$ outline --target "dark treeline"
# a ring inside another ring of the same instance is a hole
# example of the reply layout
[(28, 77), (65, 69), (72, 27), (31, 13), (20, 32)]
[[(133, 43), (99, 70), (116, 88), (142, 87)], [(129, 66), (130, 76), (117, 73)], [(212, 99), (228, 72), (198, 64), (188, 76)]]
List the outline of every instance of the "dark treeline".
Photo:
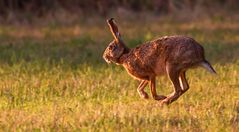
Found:
[(36, 16), (43, 16), (49, 13), (53, 13), (60, 9), (65, 11), (74, 13), (75, 12), (79, 13), (84, 13), (104, 15), (108, 14), (111, 11), (113, 11), (118, 8), (122, 8), (133, 11), (152, 11), (159, 14), (163, 13), (165, 14), (170, 13), (176, 10), (180, 10), (186, 8), (193, 10), (196, 7), (200, 6), (206, 8), (223, 9), (234, 10), (239, 8), (239, 0), (0, 0), (0, 17), (4, 18), (11, 14), (26, 14)]

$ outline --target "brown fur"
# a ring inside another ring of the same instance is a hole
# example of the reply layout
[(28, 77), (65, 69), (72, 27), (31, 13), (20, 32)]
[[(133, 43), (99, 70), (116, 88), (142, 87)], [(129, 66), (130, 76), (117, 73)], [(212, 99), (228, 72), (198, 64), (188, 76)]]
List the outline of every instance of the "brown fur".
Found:
[[(103, 57), (108, 63), (113, 62), (117, 64), (122, 65), (127, 71), (130, 75), (139, 80), (142, 80), (138, 88), (138, 91), (141, 97), (148, 98), (147, 94), (144, 90), (148, 83), (150, 84), (151, 92), (153, 98), (157, 100), (161, 100), (162, 104), (168, 104), (174, 101), (185, 92), (189, 89), (188, 83), (185, 76), (185, 72), (190, 68), (203, 65), (206, 69), (210, 71), (215, 73), (215, 71), (207, 61), (205, 60), (203, 47), (193, 39), (189, 37), (183, 36), (166, 36), (143, 44), (136, 47), (137, 48), (129, 49), (127, 48), (121, 38), (120, 34), (116, 25), (112, 19), (107, 21), (115, 40), (109, 44), (104, 53)], [(155, 82), (155, 78), (160, 75), (167, 75), (171, 81), (174, 87), (174, 92), (168, 96), (161, 95), (157, 95), (156, 91)]]

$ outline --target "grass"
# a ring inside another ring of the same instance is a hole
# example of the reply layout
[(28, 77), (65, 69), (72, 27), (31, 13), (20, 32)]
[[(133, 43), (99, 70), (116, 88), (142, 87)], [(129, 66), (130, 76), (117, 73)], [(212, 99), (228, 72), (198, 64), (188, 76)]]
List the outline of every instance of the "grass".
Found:
[[(31, 27), (25, 26), (19, 28), (16, 26), (0, 26), (0, 130), (5, 131), (75, 131), (188, 131), (237, 131), (239, 127), (239, 44), (239, 24), (232, 21), (215, 22), (211, 21), (180, 23), (171, 23), (160, 21), (156, 19), (153, 23), (146, 21), (140, 22), (124, 21), (120, 26), (124, 39), (131, 48), (142, 42), (150, 40), (162, 35), (183, 34), (191, 36), (201, 43), (205, 48), (207, 58), (213, 65), (218, 73), (215, 77), (203, 69), (198, 69), (190, 70), (187, 74), (191, 89), (170, 106), (160, 107), (158, 102), (152, 99), (146, 100), (141, 99), (138, 94), (136, 89), (139, 82), (131, 78), (122, 67), (114, 65), (107, 65), (103, 60), (101, 56), (105, 48), (112, 38), (104, 22), (93, 24), (87, 24), (83, 23), (76, 25), (60, 26), (35, 26)], [(171, 84), (166, 77), (157, 78), (157, 87), (158, 93), (168, 94), (173, 91)], [(149, 87), (147, 91), (149, 94)]]

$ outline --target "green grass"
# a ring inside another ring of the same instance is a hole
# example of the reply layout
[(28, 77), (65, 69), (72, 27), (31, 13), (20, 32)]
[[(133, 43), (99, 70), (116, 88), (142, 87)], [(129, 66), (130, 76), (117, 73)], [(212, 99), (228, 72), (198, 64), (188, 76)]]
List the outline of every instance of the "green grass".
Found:
[[(185, 34), (191, 36), (201, 43), (205, 48), (207, 58), (213, 65), (218, 73), (215, 77), (203, 69), (194, 69), (187, 72), (187, 76), (190, 84), (190, 89), (186, 93), (170, 106), (160, 107), (158, 102), (152, 99), (146, 100), (141, 99), (138, 94), (136, 89), (139, 82), (132, 79), (122, 67), (114, 65), (107, 65), (101, 57), (104, 49), (112, 38), (105, 24), (100, 22), (98, 25), (87, 25), (82, 24), (70, 26), (48, 27), (27, 27), (1, 26), (0, 29), (0, 129), (3, 131), (37, 130), (70, 131), (74, 130), (91, 131), (235, 131), (239, 129), (239, 32), (239, 24), (227, 21), (218, 23), (213, 22), (169, 23), (156, 20), (152, 23), (142, 27), (146, 22), (139, 23), (135, 22), (125, 22), (120, 25), (120, 29), (126, 42), (130, 47), (134, 47), (140, 43), (163, 35), (180, 34)], [(173, 89), (171, 84), (166, 77), (157, 78), (157, 92), (165, 95), (170, 93)], [(149, 89), (147, 86), (147, 91), (149, 94)]]

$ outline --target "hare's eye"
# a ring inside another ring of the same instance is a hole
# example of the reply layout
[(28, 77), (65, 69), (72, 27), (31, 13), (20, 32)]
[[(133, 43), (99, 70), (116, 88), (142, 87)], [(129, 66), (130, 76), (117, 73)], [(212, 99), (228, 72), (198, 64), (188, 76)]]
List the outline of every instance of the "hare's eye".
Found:
[(109, 47), (110, 51), (112, 49), (112, 45), (110, 45)]
[(116, 46), (114, 45), (112, 45), (108, 48), (111, 50), (115, 50), (116, 48)]

